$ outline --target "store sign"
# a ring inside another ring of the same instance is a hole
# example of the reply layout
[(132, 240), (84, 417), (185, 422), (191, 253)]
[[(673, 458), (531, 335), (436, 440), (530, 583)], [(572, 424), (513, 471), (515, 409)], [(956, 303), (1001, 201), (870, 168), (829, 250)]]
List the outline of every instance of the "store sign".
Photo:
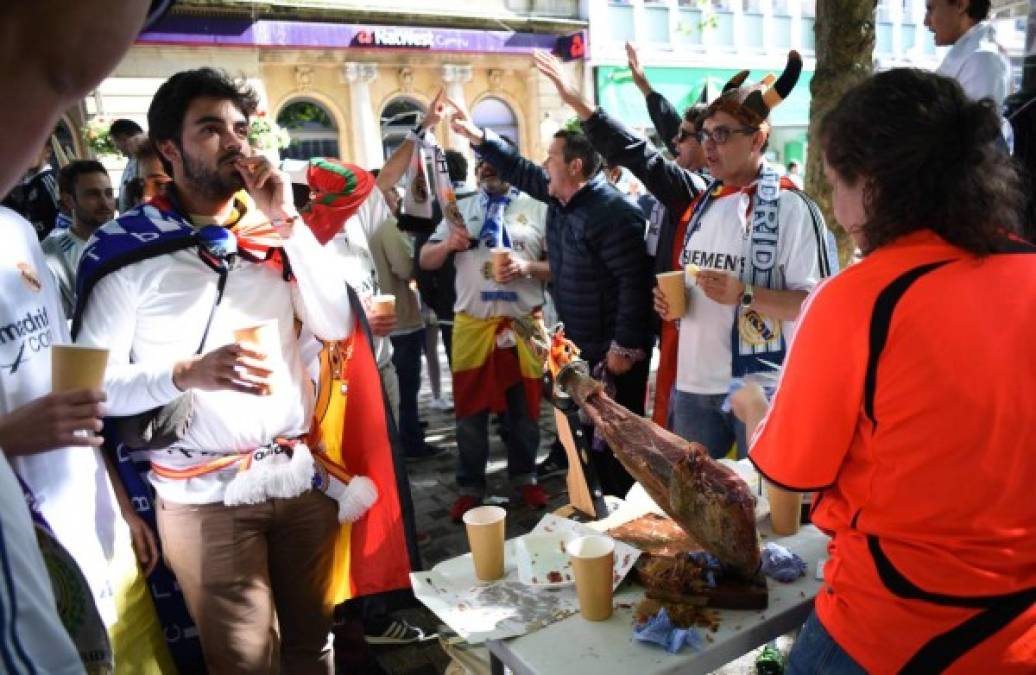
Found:
[(496, 30), (471, 30), (393, 26), (380, 26), (313, 22), (235, 19), (216, 17), (170, 16), (137, 38), (139, 43), (226, 47), (260, 47), (306, 49), (388, 49), (425, 50), (447, 52), (528, 54), (536, 50), (554, 51), (566, 60), (586, 59), (585, 31), (562, 37), (541, 33), (526, 33)]
[(354, 45), (360, 47), (376, 47), (430, 49), (435, 45), (434, 34), (431, 30), (396, 28), (380, 28), (362, 29), (357, 31), (353, 40)]

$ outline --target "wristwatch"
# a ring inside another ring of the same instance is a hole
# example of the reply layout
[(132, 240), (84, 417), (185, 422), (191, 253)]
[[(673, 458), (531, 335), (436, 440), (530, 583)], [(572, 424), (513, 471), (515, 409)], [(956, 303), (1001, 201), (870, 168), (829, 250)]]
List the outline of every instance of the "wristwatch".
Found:
[(749, 284), (745, 284), (744, 289), (741, 295), (740, 299), (740, 303), (741, 307), (748, 308), (752, 303), (754, 299), (754, 292), (752, 286)]

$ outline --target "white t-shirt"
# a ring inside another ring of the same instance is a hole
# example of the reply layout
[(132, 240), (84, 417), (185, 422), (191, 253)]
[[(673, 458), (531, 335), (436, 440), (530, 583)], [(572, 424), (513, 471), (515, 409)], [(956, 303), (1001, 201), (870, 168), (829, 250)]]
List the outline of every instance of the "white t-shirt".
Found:
[[(51, 391), (51, 344), (71, 343), (56, 284), (51, 277), (33, 229), (22, 217), (8, 209), (0, 208), (0, 235), (4, 244), (0, 249), (0, 414), (6, 414)], [(97, 449), (78, 447), (55, 450), (35, 455), (10, 458), (11, 466), (29, 486), (38, 501), (40, 510), (58, 539), (80, 566), (93, 592), (96, 604), (106, 625), (115, 622), (116, 613), (105, 551), (113, 551), (116, 526), (123, 527), (102, 457)]]
[[(0, 668), (3, 672), (24, 673), (34, 672), (58, 675), (83, 675), (84, 668), (75, 647), (58, 616), (50, 578), (39, 549), (31, 517), (15, 475), (0, 450), (0, 558), (4, 562), (0, 569), (0, 612), (6, 625), (0, 635), (0, 663), (15, 665), (12, 671), (6, 666)], [(6, 214), (0, 213), (0, 218), (6, 218)]]
[(75, 282), (79, 259), (86, 242), (69, 229), (59, 229), (55, 228), (41, 243), (48, 267), (58, 286), (66, 318), (71, 316), (74, 309), (75, 287)]
[[(271, 266), (239, 260), (229, 275), (222, 301), (215, 313), (203, 353), (234, 342), (234, 330), (273, 320), (277, 320), (282, 353), (271, 356), (268, 364), (274, 371), (272, 396), (257, 396), (232, 391), (194, 391), (194, 416), (186, 436), (173, 448), (149, 453), (152, 461), (178, 470), (207, 462), (221, 454), (251, 450), (280, 437), (300, 436), (309, 430), (314, 400), (313, 386), (301, 360), (294, 324), (297, 315), (317, 335), (330, 340), (345, 339), (351, 332), (351, 317), (342, 266), (329, 248), (321, 247), (308, 227), (298, 225), (284, 246), (297, 281), (289, 284)], [(131, 415), (167, 404), (181, 394), (172, 381), (172, 365), (195, 354), (216, 296), (217, 275), (200, 259), (196, 249), (192, 248), (139, 261), (107, 275), (94, 287), (85, 310), (78, 343), (107, 347), (110, 351), (106, 380), (109, 414)], [(222, 501), (225, 488), (237, 469), (181, 480), (150, 476), (159, 496), (171, 502), (198, 504)], [(103, 228), (118, 232), (117, 221)]]
[[(491, 246), (480, 241), (476, 247), (456, 254), (454, 261), (456, 272), (456, 300), (454, 310), (482, 319), (501, 316), (516, 317), (525, 316), (544, 303), (544, 283), (537, 279), (517, 279), (505, 284), (498, 284), (493, 280)], [(545, 228), (547, 209), (545, 204), (521, 192), (504, 209), (504, 226), (512, 241), (512, 257), (538, 262), (545, 257)], [(458, 206), (471, 238), (477, 238), (482, 230), (487, 201), (484, 193), (458, 202)], [(429, 240), (442, 241), (447, 238), (450, 225), (444, 219)]]
[[(732, 376), (732, 353), (731, 338), (737, 307), (713, 302), (688, 276), (688, 310), (680, 320), (676, 387), (679, 391), (698, 394), (721, 394), (727, 392)], [(746, 240), (749, 224), (750, 197), (744, 191), (713, 200), (701, 219), (701, 226), (690, 237), (686, 249), (689, 253), (689, 262), (703, 269), (717, 269), (738, 276), (745, 264)], [(778, 273), (784, 279), (782, 290), (812, 290), (822, 277), (820, 259), (825, 247), (826, 228), (817, 233), (808, 208), (801, 196), (782, 190), (779, 203)], [(795, 321), (783, 321), (783, 333), (786, 344), (790, 343), (795, 327)]]
[[(341, 260), (347, 281), (361, 298), (368, 298), (381, 292), (374, 261), (371, 252), (369, 241), (379, 227), (393, 216), (380, 189), (375, 187), (360, 207), (346, 222), (344, 226), (329, 243)], [(391, 362), (392, 352), (391, 341), (386, 337), (374, 336), (373, 347), (379, 369)]]

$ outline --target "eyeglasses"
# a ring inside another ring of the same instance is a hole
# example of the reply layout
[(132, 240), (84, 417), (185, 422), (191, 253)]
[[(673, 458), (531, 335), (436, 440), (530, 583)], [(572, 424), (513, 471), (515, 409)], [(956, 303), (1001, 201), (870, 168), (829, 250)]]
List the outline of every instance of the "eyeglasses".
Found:
[(697, 138), (697, 132), (691, 131), (683, 127), (680, 127), (676, 136), (674, 140), (676, 143), (680, 143), (690, 138)]
[(724, 145), (729, 139), (732, 134), (739, 134), (750, 135), (755, 133), (759, 129), (750, 127), (744, 127), (737, 129), (733, 129), (722, 126), (718, 126), (711, 131), (704, 129), (699, 130), (695, 135), (700, 145), (710, 140), (717, 145)]

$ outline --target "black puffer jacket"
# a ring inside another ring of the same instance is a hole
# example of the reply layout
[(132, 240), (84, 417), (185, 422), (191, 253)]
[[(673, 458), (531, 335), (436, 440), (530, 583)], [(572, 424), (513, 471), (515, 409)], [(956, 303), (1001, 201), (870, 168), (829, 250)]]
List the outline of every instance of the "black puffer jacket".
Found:
[(644, 243), (645, 218), (639, 208), (627, 200), (599, 174), (592, 179), (564, 205), (548, 194), (548, 175), (542, 167), (525, 159), (487, 129), (485, 142), (475, 149), (513, 186), (548, 205), (546, 236), (552, 279), (552, 292), (560, 319), (565, 325), (566, 334), (582, 351), (582, 357), (592, 362), (604, 357), (613, 339), (622, 347), (649, 350), (653, 341), (651, 324), (653, 283), (650, 258), (646, 255)]

